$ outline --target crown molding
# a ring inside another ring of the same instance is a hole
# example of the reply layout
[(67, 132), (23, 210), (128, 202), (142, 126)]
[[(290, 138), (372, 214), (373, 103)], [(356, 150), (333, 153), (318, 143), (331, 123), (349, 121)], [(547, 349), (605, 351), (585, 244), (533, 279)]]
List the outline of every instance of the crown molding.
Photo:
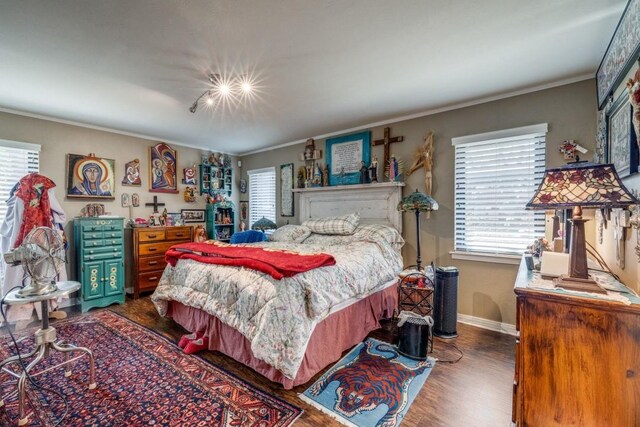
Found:
[[(328, 133), (310, 137), (316, 139), (321, 139), (353, 132), (360, 131), (372, 128), (428, 116), (459, 109), (517, 96), (540, 91), (591, 79), (595, 78), (593, 74), (584, 74), (550, 83), (534, 86), (524, 89), (513, 91), (460, 103), (402, 116), (396, 117), (359, 126)], [(236, 154), (240, 157), (251, 155), (282, 148), (306, 142), (307, 138), (247, 152)]]

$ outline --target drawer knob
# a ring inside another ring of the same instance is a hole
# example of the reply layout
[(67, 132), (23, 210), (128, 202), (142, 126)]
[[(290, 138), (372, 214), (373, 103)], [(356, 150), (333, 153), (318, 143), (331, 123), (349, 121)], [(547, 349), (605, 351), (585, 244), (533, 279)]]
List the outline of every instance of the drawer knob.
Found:
[(178, 237), (182, 237), (183, 235), (183, 233), (176, 233), (177, 238)]
[(157, 251), (157, 248), (149, 248), (149, 250), (148, 248), (149, 252), (153, 252)]
[(150, 265), (157, 265), (158, 263), (158, 261), (151, 261), (147, 264)]
[(92, 250), (90, 250), (89, 253), (92, 254), (95, 252)]
[(155, 234), (149, 234), (148, 237), (151, 238), (155, 238), (158, 236)]
[(154, 281), (158, 280), (158, 277), (156, 276), (154, 276), (147, 279), (150, 281)]

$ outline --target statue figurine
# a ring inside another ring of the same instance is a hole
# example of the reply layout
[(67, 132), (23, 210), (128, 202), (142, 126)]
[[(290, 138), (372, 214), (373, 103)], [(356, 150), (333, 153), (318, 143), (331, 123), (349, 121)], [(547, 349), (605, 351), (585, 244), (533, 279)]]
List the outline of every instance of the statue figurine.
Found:
[(325, 187), (329, 185), (329, 175), (328, 166), (326, 163), (322, 171), (322, 186)]
[(306, 169), (304, 166), (300, 166), (298, 170), (297, 184), (298, 188), (305, 188), (306, 174)]
[(374, 156), (370, 166), (369, 169), (370, 177), (370, 181), (373, 183), (377, 183), (378, 181), (377, 175), (378, 161), (376, 156)]
[(370, 182), (368, 169), (364, 161), (361, 161), (360, 176), (359, 183), (361, 184), (365, 184)]

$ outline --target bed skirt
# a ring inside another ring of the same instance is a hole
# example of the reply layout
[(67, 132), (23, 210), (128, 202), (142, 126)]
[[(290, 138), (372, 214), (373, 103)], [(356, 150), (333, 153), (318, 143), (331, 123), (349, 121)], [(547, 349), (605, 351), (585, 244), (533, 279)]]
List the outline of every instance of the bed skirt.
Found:
[(282, 384), (286, 390), (309, 381), (314, 375), (333, 362), (339, 359), (344, 351), (363, 341), (368, 333), (380, 327), (379, 320), (390, 317), (397, 306), (397, 285), (392, 285), (328, 316), (316, 326), (311, 336), (301, 365), (294, 379), (287, 378), (281, 372), (265, 362), (253, 356), (250, 341), (235, 329), (221, 322), (218, 318), (199, 309), (187, 306), (175, 301), (169, 301), (167, 315), (190, 332), (197, 331), (206, 331), (209, 338), (209, 349), (220, 352), (244, 364), (272, 381)]

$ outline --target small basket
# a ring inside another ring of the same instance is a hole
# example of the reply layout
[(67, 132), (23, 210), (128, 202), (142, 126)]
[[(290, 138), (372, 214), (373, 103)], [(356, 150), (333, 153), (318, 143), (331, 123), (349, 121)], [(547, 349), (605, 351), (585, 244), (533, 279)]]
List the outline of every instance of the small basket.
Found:
[[(432, 281), (421, 272), (415, 272), (403, 276), (398, 286), (398, 301), (399, 311), (410, 311), (423, 316), (427, 316), (432, 315), (433, 309), (433, 295), (434, 289)], [(424, 287), (419, 287), (420, 280), (424, 283)]]

